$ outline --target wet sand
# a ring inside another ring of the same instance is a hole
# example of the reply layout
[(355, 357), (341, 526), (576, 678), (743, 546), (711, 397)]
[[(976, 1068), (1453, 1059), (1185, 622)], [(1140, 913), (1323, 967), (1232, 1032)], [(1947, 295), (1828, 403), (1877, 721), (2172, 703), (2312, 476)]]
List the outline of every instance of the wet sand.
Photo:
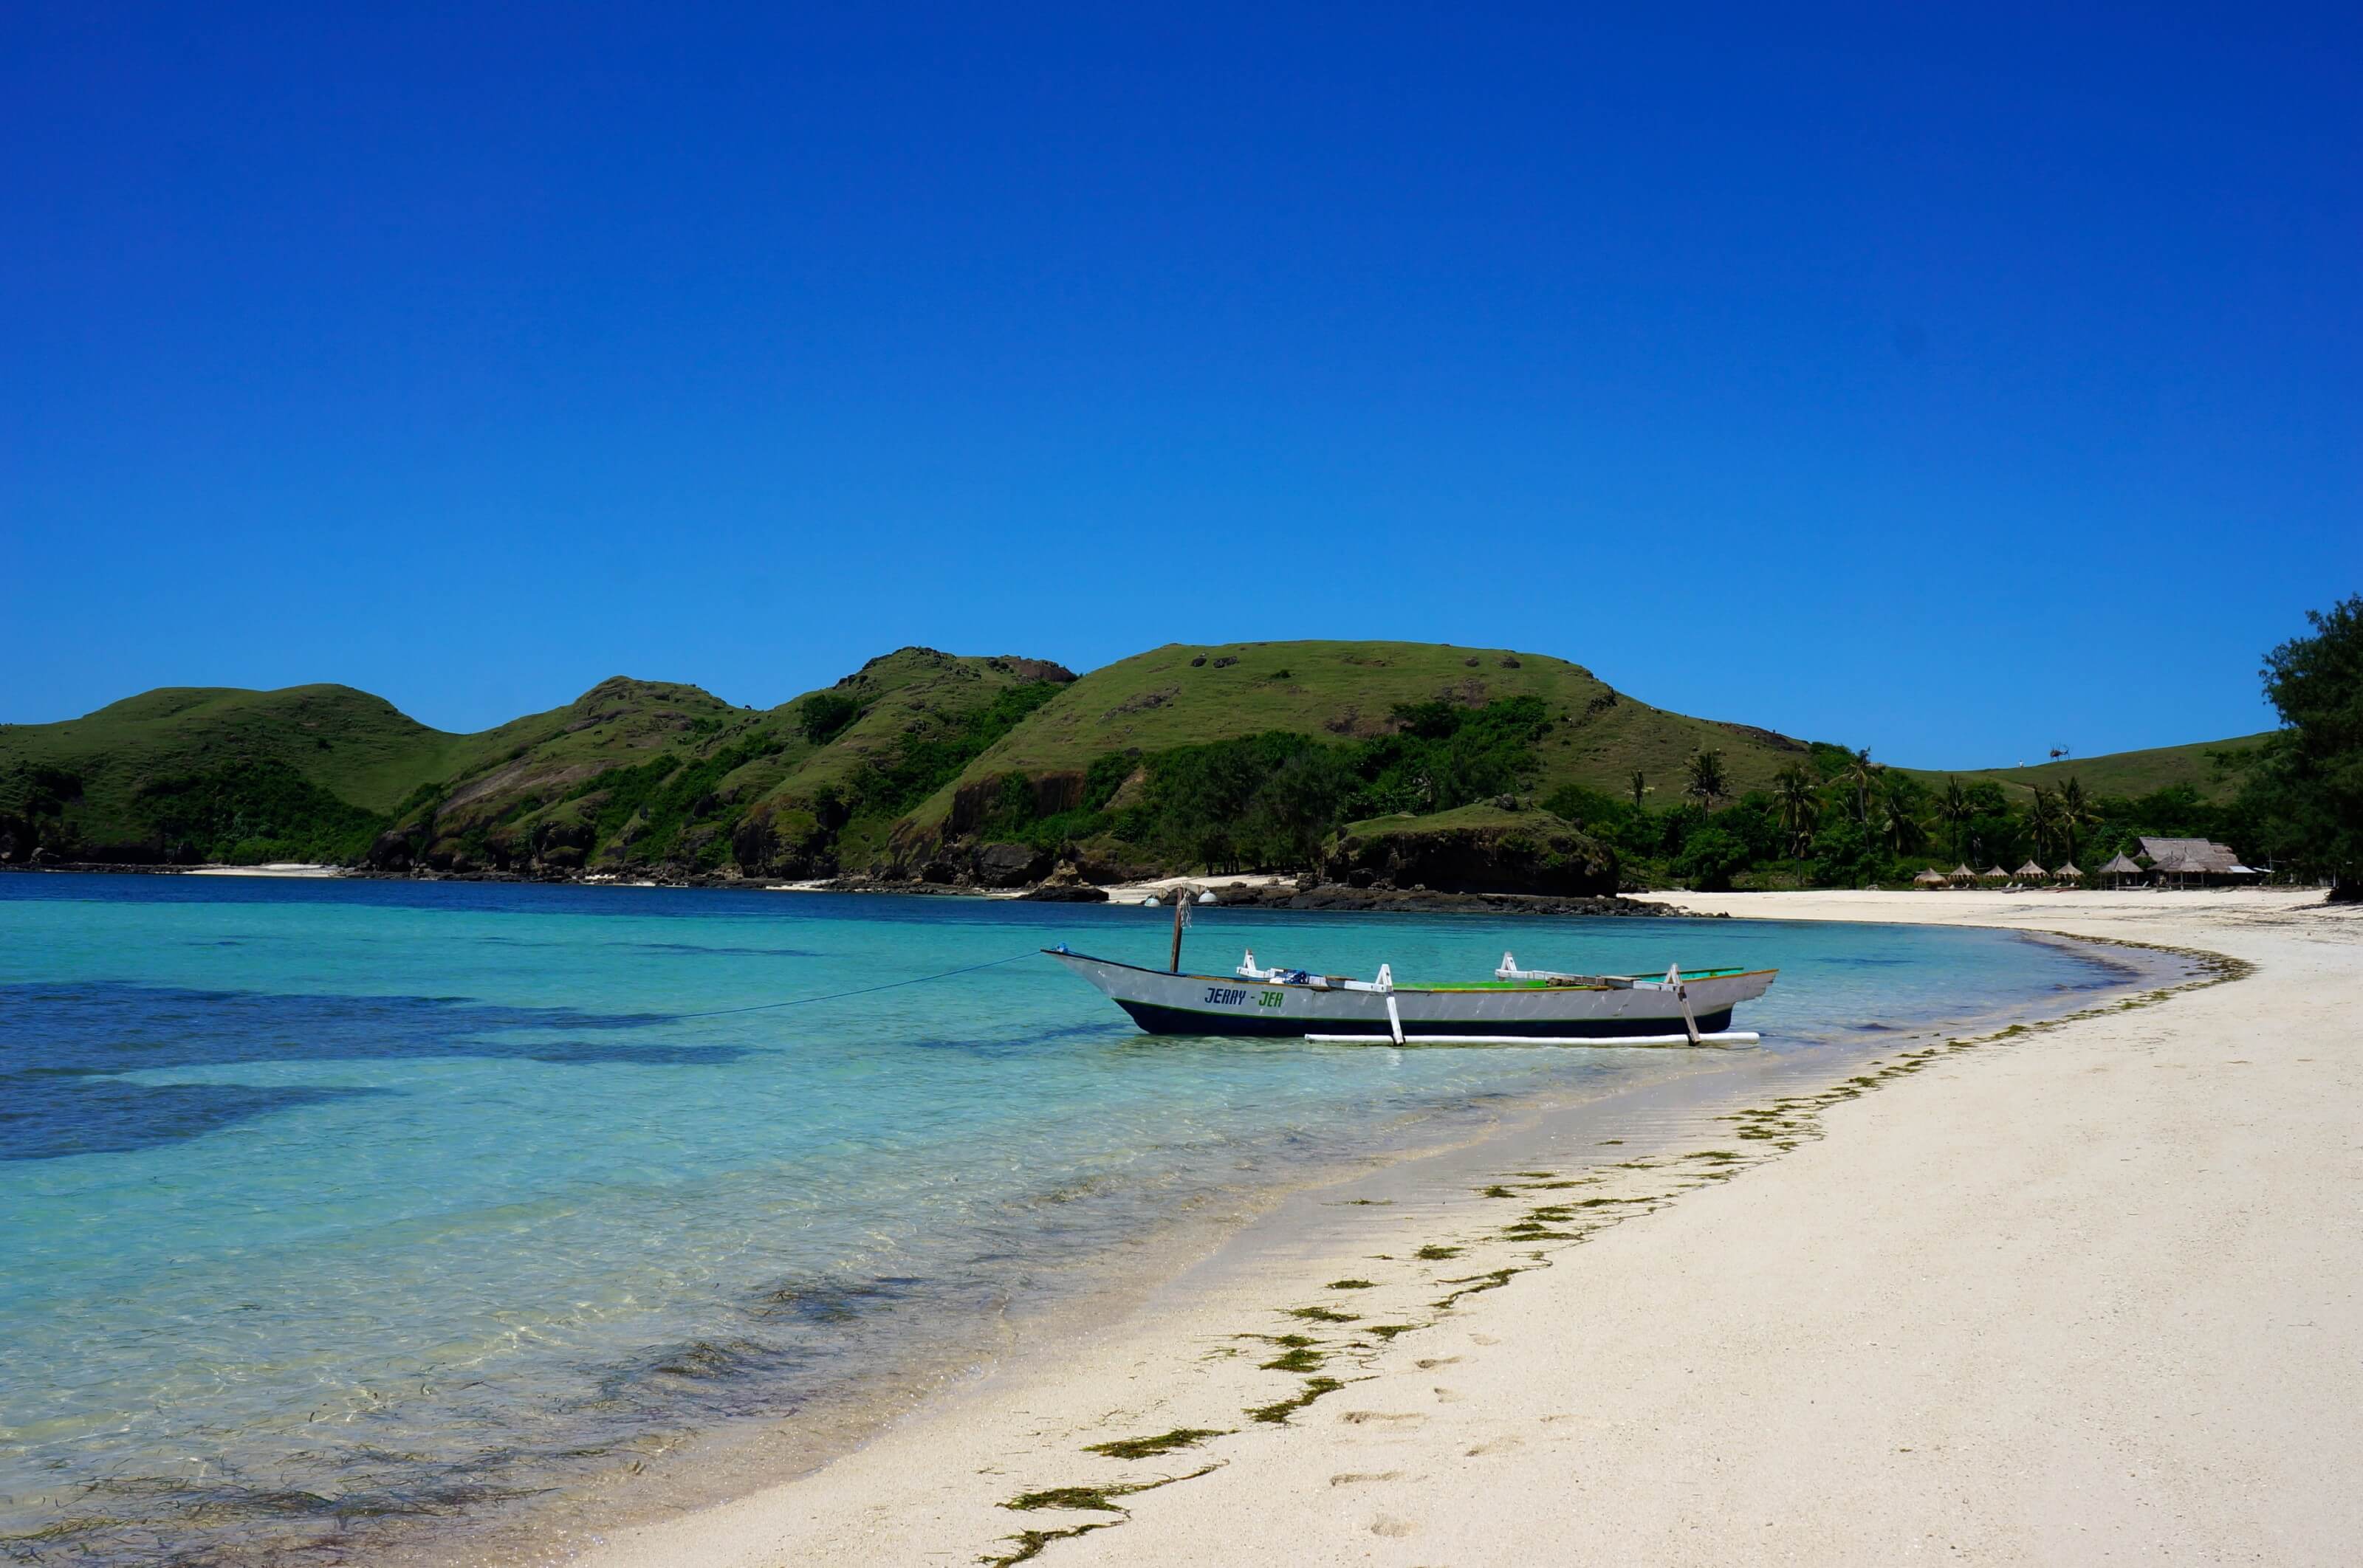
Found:
[(1537, 1138), (1513, 1152), (1522, 1165), (1448, 1181), (1413, 1163), (1353, 1199), (1314, 1198), (1111, 1324), (1029, 1349), (830, 1466), (737, 1501), (552, 1553), (611, 1568), (821, 1562), (1277, 1563), (1638, 1563), (2349, 1560), (2363, 1520), (2351, 1471), (2363, 1453), (2363, 911), (2323, 911), (2304, 895), (2247, 893), (1807, 894), (1677, 899), (1683, 907), (1745, 917), (1980, 923), (2206, 951), (2235, 959), (2181, 988), (2096, 1007), (2057, 1025), (1908, 1044), (1836, 1085), (1769, 1083), (1738, 1120), (1664, 1119), (1661, 1137), (1603, 1149)]

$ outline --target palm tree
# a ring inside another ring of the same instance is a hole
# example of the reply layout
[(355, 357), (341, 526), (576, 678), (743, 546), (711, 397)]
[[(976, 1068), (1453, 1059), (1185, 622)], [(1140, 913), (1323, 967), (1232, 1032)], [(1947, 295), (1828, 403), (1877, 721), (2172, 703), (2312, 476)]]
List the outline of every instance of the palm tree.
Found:
[(1890, 772), (1884, 774), (1880, 798), (1881, 812), (1880, 836), (1892, 854), (1900, 857), (1917, 846), (1924, 828), (1914, 810), (1919, 792), (1907, 775)]
[(1871, 763), (1868, 748), (1855, 752), (1840, 773), (1840, 779), (1853, 790), (1855, 799), (1855, 821), (1868, 831), (1870, 825), (1869, 805), (1871, 794), (1884, 767)]
[(1800, 862), (1799, 885), (1803, 886), (1803, 867), (1821, 812), (1817, 779), (1800, 765), (1790, 764), (1775, 778), (1774, 800), (1778, 822), (1787, 837), (1792, 854)]
[(2080, 830), (2098, 824), (2100, 817), (2084, 793), (2079, 778), (2070, 776), (2060, 792), (2058, 804), (2060, 823), (2069, 862), (2075, 859)]
[(1647, 789), (1646, 774), (1641, 770), (1636, 769), (1630, 776), (1628, 786), (1634, 808), (1637, 812), (1643, 808), (1643, 798)]
[(2037, 856), (2045, 856), (2049, 847), (2061, 836), (2062, 826), (2059, 804), (2056, 797), (2039, 783), (2033, 787), (2033, 799), (2028, 811), (2028, 825)]
[(1958, 861), (1965, 858), (1963, 843), (1967, 826), (1976, 814), (1975, 809), (1957, 778), (1948, 778), (1947, 784), (1936, 808), (1936, 816), (1951, 829), (1955, 856)]
[(1712, 810), (1714, 803), (1728, 792), (1720, 750), (1703, 750), (1692, 755), (1686, 765), (1688, 783), (1683, 793), (1701, 801), (1703, 808)]

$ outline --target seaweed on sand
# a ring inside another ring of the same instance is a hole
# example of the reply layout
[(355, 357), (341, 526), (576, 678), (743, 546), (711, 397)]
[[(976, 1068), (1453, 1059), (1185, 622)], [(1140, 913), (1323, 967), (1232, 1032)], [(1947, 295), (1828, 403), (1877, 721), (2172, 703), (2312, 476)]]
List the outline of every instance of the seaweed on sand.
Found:
[(1342, 1380), (1326, 1376), (1309, 1377), (1298, 1395), (1288, 1399), (1248, 1409), (1246, 1413), (1258, 1422), (1275, 1424), (1286, 1424), (1290, 1416), (1327, 1394), (1344, 1386)]
[(1123, 1460), (1136, 1460), (1160, 1456), (1173, 1451), (1195, 1446), (1209, 1440), (1230, 1434), (1227, 1429), (1173, 1429), (1164, 1433), (1091, 1445), (1084, 1451)]

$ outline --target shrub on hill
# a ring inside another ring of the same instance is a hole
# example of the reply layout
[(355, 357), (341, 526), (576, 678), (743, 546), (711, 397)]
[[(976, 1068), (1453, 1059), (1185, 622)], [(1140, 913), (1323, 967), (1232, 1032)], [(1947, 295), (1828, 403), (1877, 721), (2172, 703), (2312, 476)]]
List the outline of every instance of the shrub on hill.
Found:
[(386, 819), (346, 802), (308, 781), (292, 767), (277, 761), (249, 761), (151, 780), (137, 790), (134, 809), (148, 842), (137, 847), (136, 857), (183, 862), (210, 860), (250, 865), (275, 859), (346, 863), (361, 858)]
[[(1539, 700), (1519, 696), (1472, 708), (1439, 701), (1400, 704), (1393, 711), (1396, 732), (1358, 742), (1330, 744), (1293, 731), (1276, 731), (1146, 754), (1111, 753), (1093, 759), (1078, 808), (1039, 814), (1033, 782), (1022, 774), (1004, 774), (991, 809), (972, 830), (979, 841), (1015, 843), (1048, 851), (1103, 834), (1162, 864), (1205, 867), (1215, 870), (1306, 868), (1318, 864), (1324, 845), (1344, 823), (1407, 810), (1429, 815), (1512, 793), (1540, 772), (1537, 744), (1549, 729), (1548, 711)], [(1138, 799), (1120, 810), (1108, 809), (1121, 784), (1137, 770), (1145, 777)]]
[(858, 700), (848, 694), (826, 690), (814, 693), (803, 700), (797, 710), (797, 723), (803, 735), (815, 745), (826, 745), (860, 718), (861, 707)]

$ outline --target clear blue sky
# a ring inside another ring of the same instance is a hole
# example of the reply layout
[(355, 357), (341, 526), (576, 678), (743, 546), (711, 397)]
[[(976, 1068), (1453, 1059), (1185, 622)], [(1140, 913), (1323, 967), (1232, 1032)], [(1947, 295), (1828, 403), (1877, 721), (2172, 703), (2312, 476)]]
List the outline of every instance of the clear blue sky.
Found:
[(1096, 665), (1165, 641), (1388, 635), (1558, 653), (1657, 704), (1861, 745), (1896, 763), (1966, 766), (2222, 736), (2263, 727), (2258, 656), (2363, 580), (2363, 56), (2354, 8), (2219, 7), (2213, 18), (1698, 7), (1650, 21), (1568, 19), (1574, 9), (1185, 7), (1159, 22), (1115, 8), (515, 6), (17, 7), (0, 61), (0, 721), (60, 719), (156, 684), (354, 683), (450, 729), (559, 704), (609, 673), (695, 681), (735, 701), (774, 704), (905, 642)]

